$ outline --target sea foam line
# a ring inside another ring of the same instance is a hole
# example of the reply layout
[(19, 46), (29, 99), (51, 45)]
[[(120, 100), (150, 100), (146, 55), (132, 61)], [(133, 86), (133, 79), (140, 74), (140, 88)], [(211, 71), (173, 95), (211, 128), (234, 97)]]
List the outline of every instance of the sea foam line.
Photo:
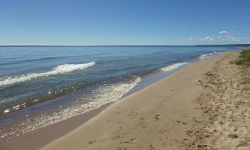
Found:
[(162, 71), (166, 72), (174, 70), (178, 68), (187, 64), (189, 63), (185, 62), (182, 62), (184, 63), (178, 63), (174, 64), (161, 68)]
[(210, 53), (201, 55), (200, 57), (199, 55), (199, 59), (203, 59), (214, 55), (219, 54), (216, 52), (212, 52)]
[(78, 115), (85, 113), (91, 110), (96, 109), (104, 105), (105, 104), (117, 101), (125, 94), (131, 90), (134, 86), (135, 87), (141, 80), (140, 76), (134, 79), (134, 80), (126, 82), (115, 83), (107, 86), (105, 85), (100, 87), (96, 90), (94, 90), (92, 94), (89, 96), (85, 96), (79, 97), (79, 99), (72, 105), (68, 107), (61, 110), (61, 111), (50, 114), (44, 113), (32, 119), (24, 120), (24, 122), (18, 124), (16, 128), (11, 128), (11, 131), (2, 131), (2, 136), (0, 136), (0, 141), (2, 137), (3, 138), (10, 136), (18, 136), (35, 130), (53, 124), (57, 123), (72, 117)]
[(91, 63), (77, 64), (69, 64), (59, 65), (51, 70), (51, 71), (39, 73), (31, 73), (19, 76), (14, 77), (0, 78), (0, 86), (3, 86), (10, 85), (22, 82), (29, 81), (33, 79), (35, 79), (41, 77), (45, 77), (53, 75), (62, 74), (73, 72), (78, 70), (82, 70), (92, 66), (95, 65), (95, 62), (89, 62)]

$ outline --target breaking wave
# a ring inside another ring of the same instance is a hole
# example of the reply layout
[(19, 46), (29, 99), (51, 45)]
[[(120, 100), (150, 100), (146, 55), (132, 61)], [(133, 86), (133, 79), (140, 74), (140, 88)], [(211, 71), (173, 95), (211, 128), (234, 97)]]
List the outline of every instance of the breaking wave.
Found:
[(168, 72), (176, 69), (187, 64), (187, 62), (182, 62), (184, 63), (178, 63), (174, 64), (161, 68), (161, 71)]
[(91, 110), (96, 109), (104, 105), (105, 104), (117, 101), (122, 98), (122, 96), (132, 89), (134, 87), (141, 81), (141, 77), (138, 77), (134, 79), (135, 80), (125, 82), (121, 82), (108, 85), (104, 85), (95, 90), (89, 95), (88, 96), (84, 95), (83, 96), (78, 98), (74, 104), (63, 109), (58, 112), (50, 113), (44, 113), (39, 116), (36, 117), (31, 119), (28, 118), (23, 121), (24, 122), (18, 123), (18, 127), (12, 128), (11, 127), (11, 131), (2, 131), (2, 136), (0, 136), (0, 140), (8, 136), (18, 136), (35, 130), (55, 123), (63, 121), (74, 116), (82, 114)]
[(3, 86), (10, 85), (22, 82), (29, 81), (33, 79), (40, 78), (40, 77), (44, 77), (53, 75), (62, 74), (73, 72), (78, 70), (82, 70), (92, 66), (95, 65), (95, 62), (89, 62), (91, 63), (77, 64), (69, 64), (59, 65), (51, 70), (51, 71), (39, 73), (32, 73), (19, 76), (10, 77), (0, 78), (0, 86)]
[(217, 54), (217, 52), (212, 52), (210, 53), (201, 55), (200, 57), (199, 55), (199, 59), (203, 59)]

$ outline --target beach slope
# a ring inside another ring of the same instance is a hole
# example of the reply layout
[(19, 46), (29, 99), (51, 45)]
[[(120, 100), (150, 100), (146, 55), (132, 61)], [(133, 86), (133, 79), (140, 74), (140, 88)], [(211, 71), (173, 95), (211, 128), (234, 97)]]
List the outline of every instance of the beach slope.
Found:
[[(91, 150), (102, 149), (106, 150), (115, 149), (119, 150), (134, 149), (136, 150), (141, 149), (149, 150), (158, 149), (171, 149), (171, 150), (200, 148), (199, 142), (205, 142), (203, 141), (199, 141), (198, 134), (194, 134), (195, 131), (202, 130), (211, 117), (204, 112), (203, 106), (201, 101), (197, 101), (203, 96), (204, 98), (204, 88), (205, 78), (208, 72), (212, 70), (217, 66), (219, 61), (223, 61), (231, 57), (237, 57), (238, 52), (227, 52), (225, 53), (191, 63), (188, 67), (165, 78), (149, 86), (144, 89), (129, 96), (115, 103), (98, 115), (72, 132), (54, 141), (42, 149), (48, 150), (54, 150), (58, 149), (62, 150), (75, 149), (86, 149)], [(204, 134), (200, 136), (205, 136)]]

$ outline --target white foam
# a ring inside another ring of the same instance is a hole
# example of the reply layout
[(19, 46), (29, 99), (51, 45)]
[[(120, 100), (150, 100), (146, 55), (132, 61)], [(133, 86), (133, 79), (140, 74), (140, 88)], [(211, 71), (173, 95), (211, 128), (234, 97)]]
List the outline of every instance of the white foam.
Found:
[(41, 114), (41, 116), (38, 116), (31, 120), (25, 121), (24, 122), (19, 124), (17, 128), (12, 128), (12, 132), (1, 133), (3, 134), (2, 138), (12, 135), (19, 135), (30, 132), (35, 130), (55, 123), (60, 122), (69, 118), (77, 115), (82, 114), (91, 110), (96, 109), (105, 104), (119, 100), (123, 95), (129, 91), (141, 81), (141, 80), (140, 76), (133, 81), (127, 82), (126, 83), (122, 82), (109, 85), (105, 85), (101, 87), (94, 91), (93, 92), (90, 97), (86, 97), (84, 96), (78, 99), (73, 105), (52, 114)]
[(167, 72), (174, 70), (182, 66), (187, 64), (187, 62), (182, 62), (184, 63), (178, 63), (174, 64), (161, 68), (162, 71)]
[(74, 71), (81, 70), (85, 69), (94, 65), (95, 65), (95, 62), (89, 62), (91, 63), (77, 64), (68, 64), (60, 65), (54, 68), (50, 71), (41, 73), (32, 73), (19, 76), (3, 78), (0, 78), (0, 86), (4, 86), (18, 83), (27, 81), (38, 78), (43, 77), (54, 75), (61, 74), (69, 73)]
[(10, 111), (11, 110), (8, 109), (4, 110), (4, 113), (9, 113)]
[(216, 53), (218, 52), (212, 52), (210, 53), (201, 55), (200, 57), (199, 55), (199, 59), (209, 58), (208, 57), (218, 54)]

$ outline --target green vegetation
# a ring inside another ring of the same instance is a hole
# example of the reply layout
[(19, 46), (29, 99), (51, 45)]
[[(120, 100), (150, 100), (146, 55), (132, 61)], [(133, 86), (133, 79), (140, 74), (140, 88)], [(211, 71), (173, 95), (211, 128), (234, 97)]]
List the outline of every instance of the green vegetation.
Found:
[(250, 67), (250, 49), (245, 49), (247, 50), (242, 51), (240, 55), (240, 58), (235, 62), (238, 66), (239, 65), (246, 67)]

